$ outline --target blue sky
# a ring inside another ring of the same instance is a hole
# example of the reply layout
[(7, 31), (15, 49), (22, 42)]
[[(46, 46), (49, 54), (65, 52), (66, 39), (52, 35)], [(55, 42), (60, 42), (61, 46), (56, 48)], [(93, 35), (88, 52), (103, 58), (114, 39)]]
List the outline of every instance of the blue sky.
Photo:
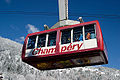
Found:
[[(59, 20), (58, 13), (58, 4), (57, 0), (0, 0), (0, 36), (5, 37), (3, 38), (8, 38), (15, 41), (22, 43), (23, 43), (24, 38), (28, 33), (36, 31), (42, 31), (43, 29), (43, 25), (46, 24), (50, 27), (55, 24)], [(120, 50), (119, 52), (120, 39), (120, 0), (69, 0), (69, 19), (73, 20), (77, 20), (78, 18), (78, 17), (82, 16), (85, 22), (89, 21), (98, 20), (101, 26), (101, 27), (105, 41), (107, 45), (108, 51), (109, 60), (109, 64), (103, 66), (120, 69)], [(32, 13), (33, 12), (38, 12), (36, 13)], [(46, 13), (41, 13), (41, 12), (45, 12)], [(26, 13), (27, 11), (28, 13)], [(31, 13), (29, 13), (30, 11)]]

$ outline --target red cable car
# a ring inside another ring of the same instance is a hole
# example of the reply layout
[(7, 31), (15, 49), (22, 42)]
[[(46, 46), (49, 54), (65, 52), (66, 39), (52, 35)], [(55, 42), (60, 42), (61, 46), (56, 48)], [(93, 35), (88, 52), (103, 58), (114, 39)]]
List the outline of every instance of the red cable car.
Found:
[(29, 34), (27, 36), (24, 43), (22, 53), (22, 60), (30, 65), (31, 65), (37, 68), (37, 69), (44, 70), (54, 69), (67, 68), (83, 66), (95, 65), (106, 64), (108, 63), (107, 51), (104, 43), (101, 29), (98, 21), (97, 20), (95, 21), (85, 22), (83, 23), (72, 25), (47, 30)]

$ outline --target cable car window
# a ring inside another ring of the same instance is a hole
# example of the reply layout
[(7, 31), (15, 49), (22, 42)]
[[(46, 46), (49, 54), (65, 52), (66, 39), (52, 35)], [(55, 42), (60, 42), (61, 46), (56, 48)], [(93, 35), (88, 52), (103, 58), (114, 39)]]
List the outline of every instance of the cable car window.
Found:
[(43, 34), (39, 35), (38, 39), (37, 48), (40, 47), (45, 47), (46, 39), (46, 34)]
[(51, 32), (53, 33), (49, 33), (48, 39), (48, 43), (47, 46), (55, 46), (56, 44), (56, 36), (57, 32)]
[(78, 28), (74, 28), (73, 31), (73, 42), (79, 41), (83, 41), (83, 33), (82, 28), (84, 27), (76, 27)]
[(30, 36), (28, 40), (27, 49), (31, 49), (35, 48), (36, 36)]
[(90, 24), (92, 25), (86, 25), (85, 28), (85, 39), (87, 40), (96, 38), (95, 31), (95, 29), (94, 24)]
[(62, 31), (61, 44), (71, 43), (71, 30), (64, 30)]

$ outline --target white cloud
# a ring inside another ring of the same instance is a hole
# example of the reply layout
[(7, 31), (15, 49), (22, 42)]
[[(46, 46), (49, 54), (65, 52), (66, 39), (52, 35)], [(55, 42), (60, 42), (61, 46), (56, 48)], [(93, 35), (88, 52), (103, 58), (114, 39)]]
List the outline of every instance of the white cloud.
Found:
[(34, 25), (28, 24), (27, 24), (26, 28), (28, 29), (28, 33), (30, 33), (39, 32), (39, 28), (38, 30)]
[(10, 4), (11, 2), (11, 0), (5, 0), (6, 2), (6, 3)]
[(14, 40), (18, 42), (22, 42), (26, 39), (25, 38), (23, 35), (22, 37), (20, 37), (17, 39)]

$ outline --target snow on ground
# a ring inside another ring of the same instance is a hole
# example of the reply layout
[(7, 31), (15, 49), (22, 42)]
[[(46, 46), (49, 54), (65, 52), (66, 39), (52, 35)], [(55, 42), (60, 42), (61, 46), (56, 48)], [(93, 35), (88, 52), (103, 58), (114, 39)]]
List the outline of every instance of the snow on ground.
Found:
[(21, 56), (22, 45), (16, 42), (12, 41), (11, 40), (0, 37), (0, 73), (2, 73), (2, 75), (3, 79), (1, 80), (120, 80), (120, 70), (110, 68), (102, 67), (103, 66), (95, 67), (84, 67), (72, 68), (62, 69), (52, 70), (44, 71), (38, 70), (35, 68), (23, 62), (22, 63)]

